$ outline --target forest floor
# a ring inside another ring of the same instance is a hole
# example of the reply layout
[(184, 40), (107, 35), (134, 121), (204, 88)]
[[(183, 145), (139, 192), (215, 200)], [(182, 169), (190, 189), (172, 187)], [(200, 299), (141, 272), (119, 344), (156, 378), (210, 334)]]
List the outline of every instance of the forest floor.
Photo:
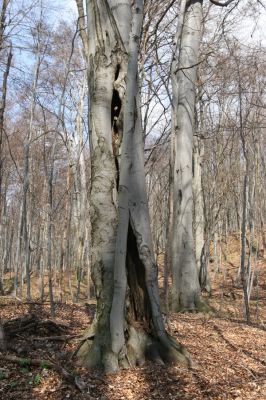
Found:
[[(176, 366), (161, 366), (148, 362), (144, 366), (122, 371), (115, 375), (105, 375), (99, 370), (88, 371), (78, 365), (73, 354), (77, 346), (78, 338), (73, 336), (81, 334), (91, 321), (95, 310), (94, 302), (74, 304), (70, 302), (56, 305), (56, 318), (51, 321), (49, 304), (15, 302), (10, 296), (0, 298), (1, 322), (8, 323), (15, 318), (33, 316), (31, 326), (24, 330), (17, 329), (17, 333), (9, 340), (7, 352), (0, 353), (0, 400), (72, 400), (90, 399), (109, 400), (168, 400), (177, 399), (198, 400), (205, 399), (266, 400), (266, 260), (262, 257), (258, 258), (256, 280), (251, 297), (251, 324), (247, 325), (243, 318), (243, 303), (241, 287), (235, 280), (239, 263), (237, 256), (238, 242), (236, 237), (235, 246), (235, 253), (222, 260), (219, 272), (213, 264), (211, 275), (214, 288), (209, 302), (215, 311), (210, 315), (202, 314), (169, 314), (168, 329), (188, 350), (193, 361), (192, 368)], [(40, 365), (32, 365), (31, 360), (41, 360)], [(77, 377), (72, 383), (68, 376)], [(48, 368), (48, 362), (56, 367)], [(66, 379), (66, 369), (69, 373)]]

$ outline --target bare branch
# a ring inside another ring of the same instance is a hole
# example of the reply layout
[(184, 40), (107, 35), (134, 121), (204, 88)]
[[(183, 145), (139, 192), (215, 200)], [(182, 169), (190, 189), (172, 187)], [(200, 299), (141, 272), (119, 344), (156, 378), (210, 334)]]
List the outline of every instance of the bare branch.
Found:
[(46, 366), (46, 368), (50, 368), (54, 370), (58, 373), (67, 381), (73, 385), (82, 392), (86, 387), (85, 384), (81, 379), (67, 371), (67, 370), (60, 365), (50, 361), (51, 360), (35, 359), (25, 359), (14, 356), (0, 354), (0, 360), (2, 360), (6, 362), (16, 363), (20, 365), (26, 364), (41, 367)]
[(261, 0), (257, 0), (260, 5), (266, 10), (266, 5), (263, 4)]
[(84, 9), (83, 2), (82, 0), (76, 0), (76, 2), (78, 10), (78, 18), (79, 32), (83, 43), (84, 51), (87, 59), (89, 52), (88, 45), (88, 41), (86, 33), (85, 18), (85, 13)]
[(223, 7), (227, 7), (228, 5), (234, 1), (235, 0), (227, 0), (226, 2), (222, 3), (216, 0), (210, 0), (211, 3), (217, 6)]

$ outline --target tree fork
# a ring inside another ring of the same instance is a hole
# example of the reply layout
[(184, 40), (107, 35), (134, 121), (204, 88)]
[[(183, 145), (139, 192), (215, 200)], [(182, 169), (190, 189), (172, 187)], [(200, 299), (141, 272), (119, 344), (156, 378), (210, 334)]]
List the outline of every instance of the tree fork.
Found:
[[(89, 337), (79, 349), (78, 355), (87, 367), (103, 366), (106, 372), (116, 372), (118, 368), (141, 364), (148, 358), (161, 363), (168, 362), (181, 362), (188, 365), (190, 361), (187, 352), (166, 333), (160, 309), (157, 276), (157, 266), (154, 259), (145, 180), (143, 145), (143, 139), (140, 110), (138, 72), (138, 57), (140, 34), (142, 26), (143, 0), (137, 0), (134, 5), (128, 2), (98, 1), (97, 18), (97, 36), (93, 29), (94, 7), (90, 1), (88, 13), (89, 22), (89, 46), (90, 124), (93, 145), (92, 152), (92, 182), (91, 203), (93, 212), (92, 217), (92, 268), (97, 297), (97, 310)], [(115, 218), (116, 204), (116, 184), (115, 161), (116, 157), (119, 176), (118, 197), (118, 222)], [(113, 134), (122, 139), (122, 144), (114, 150), (110, 139)], [(127, 14), (128, 21), (120, 25), (120, 13)], [(101, 16), (105, 15), (104, 28), (101, 24)], [(108, 43), (105, 39), (104, 32), (108, 32)], [(129, 35), (130, 25), (133, 29)]]

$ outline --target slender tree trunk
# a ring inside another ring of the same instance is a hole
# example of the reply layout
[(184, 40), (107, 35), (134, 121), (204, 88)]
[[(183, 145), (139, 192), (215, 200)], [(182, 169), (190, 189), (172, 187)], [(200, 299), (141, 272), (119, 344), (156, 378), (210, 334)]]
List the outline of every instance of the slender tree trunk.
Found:
[(247, 217), (248, 185), (248, 181), (247, 172), (246, 172), (244, 177), (243, 188), (243, 212), (242, 216), (241, 239), (241, 272), (240, 272), (243, 291), (244, 299), (245, 312), (245, 316), (248, 324), (249, 322), (250, 324), (250, 317), (248, 297), (247, 282), (247, 277), (245, 261), (246, 257), (246, 235)]
[(208, 274), (207, 263), (209, 248), (208, 249), (209, 244), (207, 237), (207, 234), (205, 239), (205, 225), (204, 204), (202, 182), (202, 170), (203, 154), (204, 150), (202, 140), (196, 136), (194, 139), (193, 162), (193, 203), (194, 207), (193, 220), (194, 241), (196, 264), (199, 277), (200, 286), (202, 290), (206, 290), (209, 294), (211, 292), (211, 288)]
[(174, 198), (173, 209), (173, 231), (171, 253), (173, 277), (172, 300), (172, 309), (178, 311), (195, 310), (202, 306), (200, 298), (200, 287), (194, 251), (194, 245), (192, 224), (193, 206), (192, 177), (192, 163), (193, 137), (195, 121), (195, 92), (197, 73), (196, 66), (198, 62), (199, 47), (201, 38), (202, 8), (202, 0), (187, 2), (185, 12), (181, 36), (178, 67), (172, 74), (173, 90), (173, 114), (174, 112), (173, 125), (175, 148), (173, 194)]
[[(12, 58), (12, 48), (11, 46), (8, 54), (6, 67), (3, 75), (2, 92), (0, 103), (0, 295), (4, 294), (3, 278), (4, 268), (4, 262), (5, 258), (4, 254), (6, 250), (5, 250), (3, 238), (5, 237), (6, 224), (4, 223), (5, 217), (6, 201), (6, 197), (3, 191), (3, 182), (4, 160), (4, 150), (3, 146), (4, 142), (4, 117), (6, 105), (7, 90), (7, 86), (8, 78), (10, 70)], [(4, 1), (2, 5), (0, 25), (0, 53), (2, 48), (3, 43), (3, 39), (4, 25), (6, 9), (8, 1)]]
[(202, 185), (201, 178), (202, 170), (201, 172), (202, 160), (202, 150), (200, 140), (199, 138), (195, 138), (194, 142), (195, 142), (193, 154), (193, 186), (194, 208), (194, 219), (193, 223), (194, 227), (195, 248), (196, 266), (200, 277), (202, 268), (201, 264), (202, 258), (202, 254), (204, 251), (204, 215), (203, 204)]
[(29, 178), (29, 154), (30, 148), (31, 128), (30, 133), (28, 139), (27, 137), (26, 142), (24, 145), (24, 165), (23, 188), (22, 212), (22, 231), (23, 245), (22, 252), (21, 256), (23, 257), (23, 267), (22, 276), (26, 272), (27, 290), (26, 296), (29, 301), (31, 297), (30, 277), (29, 264), (30, 257), (29, 252), (30, 252), (29, 245), (29, 237), (28, 214), (28, 201), (27, 196), (28, 198)]
[(19, 276), (20, 272), (21, 274), (21, 269), (20, 256), (21, 252), (22, 234), (22, 202), (20, 208), (18, 215), (18, 227), (16, 243), (16, 253), (14, 259), (15, 266), (14, 279), (14, 294), (16, 298), (18, 294)]
[(41, 223), (42, 221), (40, 236), (40, 246), (42, 246), (39, 250), (38, 271), (39, 269), (38, 279), (39, 277), (39, 294), (41, 302), (43, 301), (44, 297), (44, 244), (46, 243), (45, 239), (47, 236), (46, 232), (47, 226), (44, 219), (42, 219)]
[(55, 136), (52, 143), (51, 160), (50, 170), (49, 170), (47, 186), (48, 190), (48, 208), (47, 241), (47, 257), (48, 277), (49, 297), (51, 316), (54, 317), (55, 315), (55, 311), (53, 291), (53, 279), (52, 256), (52, 244), (53, 236), (52, 232), (53, 214), (53, 190), (54, 168), (54, 162), (56, 143), (56, 136)]

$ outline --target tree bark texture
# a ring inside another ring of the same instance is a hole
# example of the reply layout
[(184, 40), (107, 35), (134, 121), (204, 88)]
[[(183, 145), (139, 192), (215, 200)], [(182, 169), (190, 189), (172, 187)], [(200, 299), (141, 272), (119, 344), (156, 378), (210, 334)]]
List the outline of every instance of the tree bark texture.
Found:
[[(90, 204), (91, 226), (91, 265), (93, 281), (96, 289), (97, 309), (93, 324), (85, 335), (88, 339), (80, 349), (79, 354), (87, 366), (103, 365), (107, 372), (114, 372), (121, 366), (126, 367), (144, 362), (146, 356), (162, 361), (180, 361), (188, 364), (189, 358), (185, 350), (166, 333), (160, 309), (157, 281), (157, 267), (154, 259), (145, 183), (142, 128), (140, 110), (138, 72), (138, 52), (142, 22), (143, 0), (129, 1), (88, 0), (87, 5), (88, 31), (87, 46), (87, 56), (90, 112), (89, 116), (91, 152), (91, 183)], [(78, 1), (80, 17), (82, 12)]]
[[(5, 113), (7, 92), (8, 86), (8, 78), (11, 66), (12, 58), (12, 46), (10, 43), (6, 61), (6, 65), (3, 74), (3, 80), (1, 88), (0, 105), (0, 295), (4, 294), (3, 279), (3, 274), (5, 271), (6, 258), (7, 250), (5, 240), (7, 236), (6, 211), (6, 194), (3, 188), (3, 179), (5, 163), (4, 140), (4, 119)], [(2, 4), (0, 18), (0, 53), (2, 59), (2, 52), (4, 45), (5, 39), (4, 35), (5, 27), (5, 22), (7, 10), (8, 2), (10, 1), (4, 0)]]
[(193, 192), (192, 187), (193, 175), (192, 168), (193, 146), (193, 138), (195, 119), (195, 89), (197, 74), (196, 66), (198, 62), (198, 58), (201, 35), (202, 11), (202, 0), (187, 1), (183, 17), (180, 22), (183, 25), (177, 29), (182, 29), (181, 33), (179, 54), (174, 54), (174, 61), (175, 71), (172, 67), (173, 107), (174, 160), (173, 177), (173, 218), (172, 237), (171, 256), (173, 281), (172, 296), (172, 309), (176, 311), (184, 311), (197, 309), (201, 303), (200, 298), (200, 287), (194, 251), (194, 244), (192, 223), (193, 209)]
[(210, 294), (211, 288), (208, 274), (207, 263), (209, 245), (207, 234), (205, 238), (205, 226), (204, 203), (203, 191), (202, 182), (202, 167), (204, 148), (204, 143), (202, 143), (200, 138), (196, 137), (194, 138), (193, 159), (193, 202), (194, 206), (193, 221), (194, 244), (196, 261), (196, 265), (198, 273), (201, 290), (205, 290)]

